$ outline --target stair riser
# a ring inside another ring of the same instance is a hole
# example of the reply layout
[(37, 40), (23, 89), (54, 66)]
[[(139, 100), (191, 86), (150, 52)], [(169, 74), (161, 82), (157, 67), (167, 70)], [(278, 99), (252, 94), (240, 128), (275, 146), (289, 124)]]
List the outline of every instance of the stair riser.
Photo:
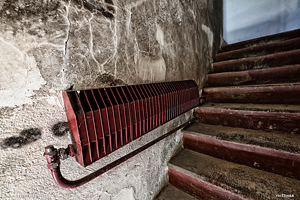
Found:
[(214, 74), (208, 75), (207, 86), (205, 87), (218, 87), (227, 86), (250, 85), (262, 84), (277, 83), (288, 83), (300, 81), (300, 65), (292, 65), (288, 66), (272, 68), (256, 70), (245, 71), (226, 73)]
[(240, 164), (256, 168), (262, 170), (293, 178), (300, 179), (300, 171), (298, 170), (300, 166), (300, 155), (282, 151), (255, 146), (243, 144), (220, 140), (183, 133), (183, 142), (184, 148), (221, 159)]
[(225, 126), (252, 129), (258, 130), (273, 131), (279, 131), (285, 133), (300, 134), (300, 113), (284, 113), (274, 112), (252, 111), (236, 110), (214, 109), (195, 109), (194, 116), (202, 123), (214, 125), (221, 125)]
[(168, 171), (169, 179), (169, 183), (175, 187), (193, 196), (195, 196), (199, 198), (200, 199), (204, 199), (217, 200), (224, 199), (241, 200), (245, 200), (245, 199), (237, 195), (224, 190), (216, 186), (211, 184), (187, 175), (171, 168), (169, 168)]
[(285, 85), (283, 86), (278, 86), (256, 87), (250, 87), (228, 88), (215, 88), (209, 89), (209, 88), (202, 90), (206, 96), (206, 102), (225, 103), (253, 103), (284, 104), (300, 104), (300, 85)]
[(286, 65), (300, 64), (300, 50), (293, 50), (295, 51), (290, 51), (279, 53), (262, 56), (233, 60), (226, 61), (214, 63), (213, 66), (212, 73), (228, 72), (233, 71), (242, 71), (256, 69), (265, 69), (265, 68), (281, 66)]
[(241, 49), (222, 53), (218, 53), (216, 56), (216, 61), (218, 62), (228, 60), (243, 58), (248, 57), (252, 57), (259, 54), (260, 55), (266, 55), (268, 54), (281, 52), (299, 49), (300, 47), (300, 38), (295, 38), (297, 39), (293, 39), (285, 41), (259, 46), (248, 48)]
[(237, 43), (229, 45), (223, 46), (221, 48), (220, 52), (232, 51), (233, 50), (245, 48), (253, 46), (256, 46), (260, 44), (266, 43), (270, 43), (273, 41), (281, 41), (299, 37), (300, 35), (300, 29), (292, 31), (277, 34), (263, 37), (250, 40)]

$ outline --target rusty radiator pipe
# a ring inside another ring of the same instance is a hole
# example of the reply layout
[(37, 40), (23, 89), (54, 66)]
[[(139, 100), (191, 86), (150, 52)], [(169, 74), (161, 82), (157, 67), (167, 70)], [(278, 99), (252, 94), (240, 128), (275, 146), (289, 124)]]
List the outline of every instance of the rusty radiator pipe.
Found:
[(70, 189), (75, 188), (81, 186), (97, 177), (113, 168), (132, 157), (153, 145), (167, 137), (177, 131), (191, 123), (195, 121), (195, 117), (187, 122), (161, 136), (147, 144), (128, 154), (111, 163), (100, 169), (80, 179), (72, 181), (64, 178), (61, 173), (60, 168), (60, 160), (66, 159), (69, 155), (72, 157), (76, 155), (77, 151), (73, 145), (69, 145), (67, 149), (56, 149), (51, 145), (46, 147), (45, 150), (44, 157), (47, 159), (48, 167), (51, 171), (52, 176), (56, 184), (64, 188)]

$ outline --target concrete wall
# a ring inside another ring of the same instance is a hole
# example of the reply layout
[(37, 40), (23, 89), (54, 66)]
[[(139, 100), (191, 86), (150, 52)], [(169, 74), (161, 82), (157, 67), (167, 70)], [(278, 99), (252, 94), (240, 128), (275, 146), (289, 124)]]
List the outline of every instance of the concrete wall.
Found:
[[(67, 146), (70, 142), (64, 109), (61, 97), (61, 91), (71, 88), (76, 89), (165, 81), (195, 79), (201, 88), (204, 84), (207, 70), (211, 67), (212, 56), (220, 46), (222, 23), (222, 1), (204, 0), (197, 1), (181, 0), (133, 0), (129, 1), (113, 0), (98, 1), (94, 0), (81, 1), (77, 0), (6, 0), (0, 2), (0, 144), (0, 198), (43, 199), (82, 199), (141, 200), (152, 199), (162, 186), (166, 184), (166, 163), (180, 145), (180, 132), (164, 140), (82, 187), (71, 190), (59, 188), (53, 181), (43, 156), (44, 147), (51, 144), (58, 148)], [(128, 152), (172, 129), (190, 118), (191, 111), (143, 137), (86, 168), (82, 167), (72, 158), (62, 162), (62, 172), (67, 178), (74, 179), (81, 177), (118, 158)]]
[(264, 1), (258, 0), (245, 1), (237, 0), (224, 0), (224, 38), (229, 44), (264, 36), (292, 30), (299, 29), (300, 27), (300, 0), (262, 0)]

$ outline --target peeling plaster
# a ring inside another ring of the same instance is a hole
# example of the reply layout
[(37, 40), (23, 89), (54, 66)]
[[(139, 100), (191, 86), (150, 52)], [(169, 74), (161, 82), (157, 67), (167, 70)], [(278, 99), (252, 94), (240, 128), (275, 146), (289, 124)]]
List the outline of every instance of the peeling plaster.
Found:
[(5, 106), (12, 106), (21, 105), (27, 103), (31, 103), (32, 101), (30, 97), (34, 95), (34, 90), (39, 90), (46, 82), (42, 77), (38, 68), (35, 61), (34, 57), (29, 56), (25, 53), (20, 51), (19, 49), (7, 42), (2, 39), (0, 39), (0, 96), (0, 107)]
[(101, 193), (99, 199), (97, 200), (111, 200), (111, 195), (106, 192), (102, 192), (104, 193)]
[(164, 34), (162, 29), (160, 25), (159, 27), (158, 23), (156, 27), (157, 28), (156, 37), (156, 39), (161, 47), (163, 47), (165, 42), (164, 41)]
[(166, 72), (166, 65), (164, 60), (162, 56), (159, 57), (155, 59), (154, 59), (147, 57), (140, 57), (138, 61), (136, 71), (137, 69), (137, 73), (142, 80), (150, 81), (152, 82), (159, 81), (163, 81), (165, 80)]
[(114, 196), (111, 200), (135, 200), (134, 196), (134, 192), (133, 188), (125, 188), (121, 190), (118, 194)]
[(214, 37), (213, 38), (213, 33), (209, 27), (203, 24), (202, 25), (202, 29), (207, 35), (210, 47), (214, 46), (213, 45), (213, 41)]
[(137, 63), (137, 68), (136, 66), (137, 73), (141, 79), (151, 81), (164, 81), (166, 76), (166, 64), (164, 59), (162, 55), (162, 50), (164, 47), (165, 42), (164, 39), (164, 34), (162, 29), (157, 23), (156, 28), (156, 41), (158, 42), (159, 46), (157, 56), (153, 57), (145, 57), (140, 55), (140, 57)]

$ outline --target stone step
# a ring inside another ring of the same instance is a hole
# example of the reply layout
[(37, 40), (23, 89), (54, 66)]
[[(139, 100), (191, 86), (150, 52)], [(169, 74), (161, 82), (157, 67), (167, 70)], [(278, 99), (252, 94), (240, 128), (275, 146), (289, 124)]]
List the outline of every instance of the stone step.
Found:
[(207, 103), (201, 106), (200, 108), (211, 108), (211, 107), (220, 109), (235, 110), (240, 110), (255, 111), (274, 112), (293, 113), (300, 113), (300, 105), (279, 104), (256, 104), (248, 103), (250, 104), (240, 103), (215, 103), (207, 102)]
[(212, 138), (207, 135), (200, 135), (193, 132), (188, 133), (183, 133), (183, 144), (184, 148), (188, 149), (211, 156), (232, 162), (244, 165), (266, 171), (292, 178), (300, 180), (300, 171), (298, 170), (300, 166), (300, 154), (287, 152), (287, 151), (278, 150), (271, 148), (267, 148), (255, 145), (252, 145), (235, 142)]
[(227, 86), (250, 85), (264, 84), (275, 83), (288, 83), (300, 81), (300, 65), (286, 65), (288, 66), (277, 67), (264, 69), (252, 70), (233, 72), (228, 72), (212, 74), (208, 75), (207, 83), (206, 87), (218, 87)]
[(287, 65), (293, 65), (300, 64), (300, 49), (296, 50), (277, 53), (266, 55), (254, 57), (245, 58), (225, 61), (213, 63), (211, 73), (229, 72), (238, 71), (242, 71), (256, 69), (262, 69)]
[(290, 39), (294, 38), (298, 38), (300, 35), (300, 29), (296, 29), (291, 31), (280, 33), (263, 37), (253, 39), (236, 43), (228, 45), (222, 46), (220, 50), (220, 52), (232, 51), (235, 50), (245, 48), (267, 44)]
[[(200, 181), (215, 185), (221, 185), (218, 187), (226, 187), (230, 188), (231, 194), (237, 191), (241, 192), (235, 195), (241, 196), (232, 199), (244, 198), (245, 199), (278, 199), (275, 195), (290, 195), (296, 197), (293, 199), (299, 199), (300, 195), (300, 181), (298, 180), (267, 172), (250, 167), (230, 162), (210, 156), (195, 152), (190, 150), (184, 149), (171, 159), (169, 165), (169, 169), (180, 172), (178, 178), (178, 182), (185, 182), (181, 185), (187, 184), (194, 185), (181, 174), (184, 174)], [(221, 197), (218, 199), (231, 199), (227, 197)], [(206, 198), (204, 193), (203, 199), (215, 199), (213, 198)], [(240, 193), (250, 195), (248, 196), (242, 195)], [(205, 191), (205, 189), (200, 188), (201, 191)]]
[(239, 191), (225, 185), (212, 180), (208, 180), (204, 177), (198, 176), (197, 174), (176, 166), (169, 163), (168, 166), (169, 183), (173, 185), (181, 190), (194, 196), (200, 199), (218, 200), (221, 199), (232, 199), (237, 200), (254, 199), (249, 196)]
[(253, 57), (265, 55), (275, 53), (293, 50), (299, 49), (300, 47), (300, 37), (298, 38), (294, 38), (289, 40), (281, 41), (273, 43), (263, 45), (240, 49), (235, 50), (221, 53), (216, 54), (216, 62), (217, 62), (236, 59), (249, 57)]
[(206, 97), (206, 102), (227, 103), (248, 103), (279, 104), (300, 104), (300, 84), (292, 84), (289, 83), (285, 84), (266, 85), (252, 86), (243, 86), (229, 87), (207, 88), (203, 88), (203, 93)]
[(211, 138), (216, 139), (229, 141), (243, 144), (254, 145), (262, 147), (275, 149), (284, 151), (292, 153), (300, 153), (300, 136), (292, 134), (283, 134), (279, 132), (268, 132), (261, 130), (254, 130), (241, 128), (231, 127), (225, 127), (221, 125), (213, 125), (201, 123), (197, 123), (195, 122), (184, 128), (183, 132)]
[(286, 134), (300, 134), (300, 113), (286, 112), (277, 112), (259, 111), (243, 109), (237, 109), (219, 108), (217, 107), (204, 105), (194, 109), (194, 115), (200, 123), (215, 125), (221, 125), (230, 127), (234, 127), (250, 129), (258, 130), (271, 131), (277, 131)]
[(195, 200), (198, 199), (180, 190), (169, 184), (155, 197), (155, 200)]

